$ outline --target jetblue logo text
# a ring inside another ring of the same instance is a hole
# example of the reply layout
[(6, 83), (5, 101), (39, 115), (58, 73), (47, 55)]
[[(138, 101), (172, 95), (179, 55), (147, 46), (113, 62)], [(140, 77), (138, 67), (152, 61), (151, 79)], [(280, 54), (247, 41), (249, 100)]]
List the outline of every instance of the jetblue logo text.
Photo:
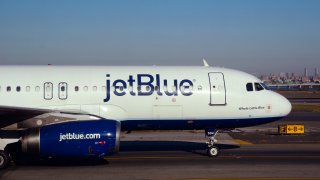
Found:
[(101, 135), (97, 133), (95, 134), (82, 134), (70, 133), (66, 133), (64, 134), (60, 133), (60, 137), (59, 140), (60, 142), (66, 140), (77, 140), (92, 139), (100, 139)]
[[(149, 74), (137, 74), (135, 79), (133, 75), (129, 75), (128, 80), (117, 79), (111, 82), (110, 75), (107, 74), (106, 87), (106, 97), (103, 102), (108, 102), (111, 97), (111, 87), (114, 87), (113, 94), (117, 96), (123, 96), (128, 93), (132, 96), (149, 96), (156, 92), (160, 96), (166, 95), (167, 96), (176, 96), (180, 93), (185, 96), (189, 96), (192, 95), (192, 90), (193, 84), (191, 80), (185, 79), (179, 81), (176, 79), (170, 81), (172, 82), (167, 82), (170, 80), (165, 79), (161, 80), (160, 75), (156, 73), (155, 77)], [(136, 87), (137, 91), (133, 88)], [(163, 89), (163, 92), (160, 90)], [(169, 86), (170, 83), (170, 88)]]

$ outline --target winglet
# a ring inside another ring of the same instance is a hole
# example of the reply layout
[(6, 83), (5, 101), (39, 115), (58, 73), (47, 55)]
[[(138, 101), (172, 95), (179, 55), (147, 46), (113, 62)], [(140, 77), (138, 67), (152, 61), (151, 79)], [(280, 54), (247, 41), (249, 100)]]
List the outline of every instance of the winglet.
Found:
[(205, 58), (203, 58), (203, 63), (205, 67), (210, 67)]

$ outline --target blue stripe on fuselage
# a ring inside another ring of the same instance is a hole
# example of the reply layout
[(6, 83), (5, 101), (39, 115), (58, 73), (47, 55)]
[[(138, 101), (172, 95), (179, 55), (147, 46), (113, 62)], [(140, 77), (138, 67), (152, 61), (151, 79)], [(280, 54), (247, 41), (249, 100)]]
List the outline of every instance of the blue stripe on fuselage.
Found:
[(220, 129), (227, 129), (232, 128), (245, 127), (259, 125), (268, 123), (282, 119), (284, 117), (270, 117), (266, 118), (262, 118), (240, 119), (218, 119), (196, 120), (129, 120), (121, 121), (121, 130), (126, 130), (124, 131), (131, 130), (182, 130), (205, 129), (211, 128)]

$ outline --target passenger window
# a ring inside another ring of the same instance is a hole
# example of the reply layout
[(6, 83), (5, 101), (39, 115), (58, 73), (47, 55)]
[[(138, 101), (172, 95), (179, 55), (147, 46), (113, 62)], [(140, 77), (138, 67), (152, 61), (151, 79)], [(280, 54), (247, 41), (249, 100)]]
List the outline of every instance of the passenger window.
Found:
[(255, 86), (255, 90), (258, 91), (264, 90), (264, 88), (258, 83), (254, 83)]
[(146, 91), (150, 91), (150, 86), (146, 86)]
[(61, 89), (60, 89), (63, 93), (65, 90), (65, 86), (61, 86)]
[(155, 86), (155, 91), (158, 91), (159, 90), (159, 86)]
[(7, 86), (7, 92), (10, 92), (11, 91), (11, 87), (9, 86)]
[(120, 91), (123, 91), (124, 87), (123, 86), (119, 86)]
[(93, 86), (92, 90), (93, 88), (93, 91), (97, 91), (97, 86)]
[(79, 91), (79, 87), (77, 86), (75, 86), (75, 91), (78, 92)]
[(36, 86), (35, 89), (36, 92), (39, 92), (40, 91), (40, 87), (38, 86)]
[(20, 92), (21, 91), (21, 87), (19, 86), (17, 86), (16, 89), (17, 92)]
[(26, 86), (26, 92), (30, 92), (30, 86)]
[(140, 93), (141, 91), (141, 86), (138, 86), (137, 88)]
[(83, 89), (84, 91), (88, 91), (88, 86), (84, 86)]
[(252, 83), (247, 83), (246, 86), (247, 91), (253, 91), (253, 87)]

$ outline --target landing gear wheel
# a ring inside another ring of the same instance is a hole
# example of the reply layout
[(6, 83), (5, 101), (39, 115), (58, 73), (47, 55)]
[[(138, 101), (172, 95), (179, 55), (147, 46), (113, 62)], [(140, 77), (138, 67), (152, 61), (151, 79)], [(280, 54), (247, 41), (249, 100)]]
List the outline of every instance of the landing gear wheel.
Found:
[(218, 134), (219, 130), (210, 129), (206, 129), (206, 136), (210, 139), (208, 140), (210, 141), (206, 142), (208, 146), (207, 145), (208, 149), (207, 147), (207, 153), (209, 157), (217, 157), (219, 153), (219, 150), (217, 146), (216, 147), (217, 139), (215, 139), (216, 135)]
[(207, 150), (208, 156), (213, 157), (217, 157), (219, 153), (219, 149), (215, 146), (210, 146), (212, 147), (208, 147), (208, 152)]
[(4, 169), (4, 168), (8, 167), (9, 164), (11, 160), (9, 154), (7, 152), (0, 150), (0, 169)]

